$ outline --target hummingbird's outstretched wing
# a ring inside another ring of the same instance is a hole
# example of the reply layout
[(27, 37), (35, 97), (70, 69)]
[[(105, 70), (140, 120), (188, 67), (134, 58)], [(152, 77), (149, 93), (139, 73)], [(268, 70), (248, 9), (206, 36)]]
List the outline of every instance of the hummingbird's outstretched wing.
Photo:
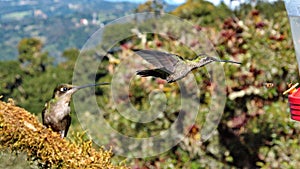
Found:
[(163, 69), (162, 68), (169, 73), (174, 73), (175, 69), (175, 65), (180, 61), (179, 57), (176, 55), (159, 51), (151, 50), (136, 50), (135, 53), (136, 53), (142, 57), (144, 59), (150, 63), (155, 66), (159, 69)]

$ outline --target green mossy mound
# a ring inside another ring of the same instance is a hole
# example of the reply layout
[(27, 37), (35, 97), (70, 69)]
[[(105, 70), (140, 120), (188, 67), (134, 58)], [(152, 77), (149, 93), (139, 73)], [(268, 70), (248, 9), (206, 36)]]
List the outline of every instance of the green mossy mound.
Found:
[(83, 141), (78, 134), (76, 141), (71, 142), (65, 139), (61, 139), (59, 135), (47, 128), (44, 128), (42, 124), (36, 119), (38, 118), (23, 109), (15, 106), (12, 102), (7, 103), (0, 101), (0, 150), (6, 150), (8, 149), (15, 152), (26, 152), (29, 160), (36, 161), (39, 166), (43, 168), (111, 168), (109, 169), (118, 168), (127, 168), (123, 166), (116, 166), (111, 163), (112, 151), (107, 151), (101, 148), (97, 150), (93, 149), (91, 141)]

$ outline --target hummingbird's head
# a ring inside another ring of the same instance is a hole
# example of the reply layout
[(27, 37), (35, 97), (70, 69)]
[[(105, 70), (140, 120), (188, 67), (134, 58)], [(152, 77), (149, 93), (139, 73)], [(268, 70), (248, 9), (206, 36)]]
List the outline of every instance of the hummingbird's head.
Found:
[(72, 94), (73, 94), (77, 91), (84, 88), (96, 86), (103, 85), (107, 85), (111, 83), (104, 82), (104, 83), (93, 84), (89, 84), (80, 86), (77, 86), (69, 84), (62, 84), (56, 87), (53, 93), (53, 98), (59, 98), (65, 96), (68, 98), (71, 98)]
[(205, 54), (201, 54), (197, 56), (205, 56), (202, 58), (199, 57), (195, 59), (196, 63), (197, 63), (198, 67), (201, 67), (212, 62), (224, 62), (237, 64), (241, 64), (242, 63), (230, 60), (221, 60), (217, 58), (209, 56)]
[(76, 86), (68, 84), (62, 84), (58, 86), (54, 89), (53, 96), (53, 98), (58, 98), (64, 96), (69, 96), (71, 97), (73, 93), (74, 93), (78, 90), (81, 89)]

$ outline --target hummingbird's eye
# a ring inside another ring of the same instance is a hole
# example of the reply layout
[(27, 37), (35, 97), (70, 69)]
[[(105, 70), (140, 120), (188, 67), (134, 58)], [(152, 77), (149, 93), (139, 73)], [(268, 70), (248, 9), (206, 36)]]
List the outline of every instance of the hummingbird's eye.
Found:
[(65, 92), (69, 89), (67, 87), (63, 87), (61, 88), (60, 89), (61, 92)]

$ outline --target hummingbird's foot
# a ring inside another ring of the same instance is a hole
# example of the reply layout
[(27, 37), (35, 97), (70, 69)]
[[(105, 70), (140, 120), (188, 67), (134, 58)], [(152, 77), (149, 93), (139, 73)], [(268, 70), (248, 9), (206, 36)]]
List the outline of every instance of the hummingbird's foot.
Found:
[(65, 130), (61, 130), (63, 131), (59, 131), (59, 132), (61, 136), (61, 138), (64, 138), (65, 136)]

